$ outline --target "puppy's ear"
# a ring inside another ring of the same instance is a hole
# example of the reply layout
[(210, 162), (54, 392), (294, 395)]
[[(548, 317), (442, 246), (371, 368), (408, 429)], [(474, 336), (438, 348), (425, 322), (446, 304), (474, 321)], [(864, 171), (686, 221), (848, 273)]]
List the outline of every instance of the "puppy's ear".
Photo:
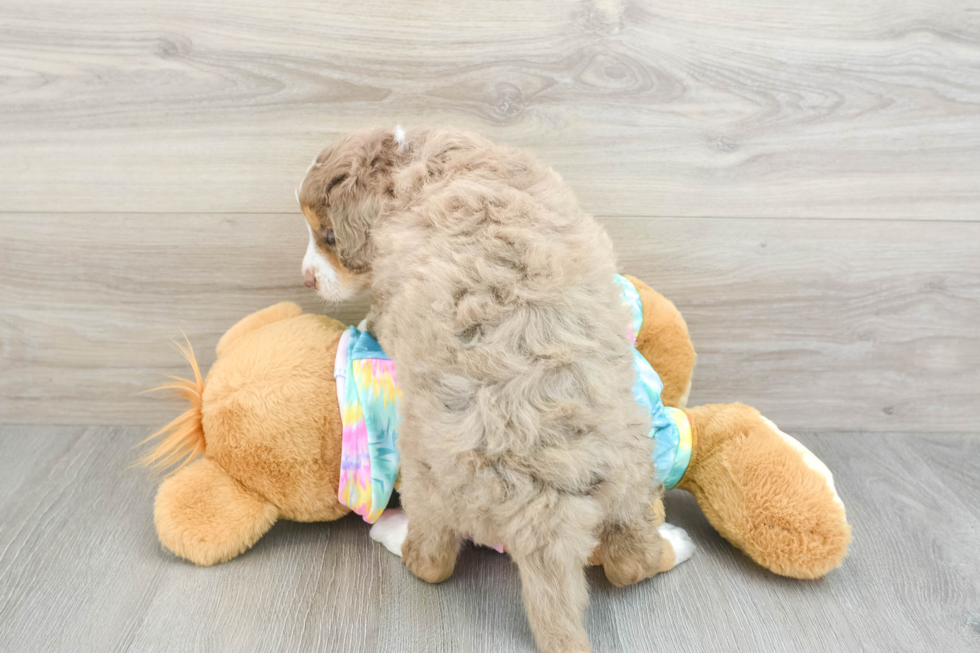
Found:
[(333, 222), (337, 245), (337, 254), (345, 268), (355, 274), (360, 274), (368, 271), (373, 257), (373, 244), (371, 238), (371, 229), (380, 207), (375, 197), (349, 205)]
[(405, 139), (404, 131), (399, 127), (394, 130), (388, 129), (373, 129), (360, 134), (359, 142), (351, 144), (354, 155), (349, 174), (340, 184), (345, 210), (341, 211), (342, 218), (336, 220), (334, 226), (337, 237), (337, 251), (343, 265), (354, 274), (369, 271), (373, 253), (371, 237), (372, 226), (382, 210), (383, 198), (393, 190), (393, 175), (399, 159), (403, 154)]
[(392, 175), (405, 141), (404, 131), (398, 126), (395, 130), (385, 129), (377, 129), (366, 132), (359, 148), (360, 152), (353, 167), (350, 181), (352, 190), (364, 190), (375, 193), (386, 193), (392, 185)]

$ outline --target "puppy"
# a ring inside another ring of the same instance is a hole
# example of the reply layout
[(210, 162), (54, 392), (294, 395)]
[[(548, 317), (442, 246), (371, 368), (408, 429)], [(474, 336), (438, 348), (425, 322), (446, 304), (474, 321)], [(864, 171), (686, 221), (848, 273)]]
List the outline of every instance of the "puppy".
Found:
[(323, 151), (312, 164), (298, 195), (311, 235), (304, 267), (305, 283), (331, 302), (345, 300), (370, 287), (374, 299), (367, 325), (396, 364), (403, 395), (400, 431), (402, 502), (410, 525), (401, 549), (405, 566), (424, 581), (439, 582), (451, 576), (462, 536), (505, 547), (519, 567), (526, 610), (539, 647), (546, 652), (591, 650), (581, 619), (588, 600), (584, 566), (598, 545), (606, 575), (615, 586), (634, 583), (657, 573), (672, 553), (664, 548), (650, 505), (656, 500), (648, 418), (640, 410), (631, 390), (634, 378), (628, 334), (629, 316), (614, 282), (615, 259), (610, 240), (594, 218), (583, 211), (557, 173), (520, 150), (498, 146), (474, 134), (449, 130), (403, 132), (399, 129), (356, 131)]

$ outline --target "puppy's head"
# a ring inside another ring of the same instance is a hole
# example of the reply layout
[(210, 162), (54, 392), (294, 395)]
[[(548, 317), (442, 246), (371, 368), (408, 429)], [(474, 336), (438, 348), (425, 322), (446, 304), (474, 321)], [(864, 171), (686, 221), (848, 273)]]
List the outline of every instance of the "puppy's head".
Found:
[(299, 203), (307, 221), (309, 242), (302, 269), (306, 286), (314, 289), (322, 297), (330, 301), (341, 301), (350, 299), (369, 286), (373, 250), (371, 232), (383, 210), (384, 201), (392, 192), (392, 177), (404, 139), (404, 132), (397, 128), (393, 130), (376, 129), (356, 131), (323, 150), (310, 166), (298, 195)]

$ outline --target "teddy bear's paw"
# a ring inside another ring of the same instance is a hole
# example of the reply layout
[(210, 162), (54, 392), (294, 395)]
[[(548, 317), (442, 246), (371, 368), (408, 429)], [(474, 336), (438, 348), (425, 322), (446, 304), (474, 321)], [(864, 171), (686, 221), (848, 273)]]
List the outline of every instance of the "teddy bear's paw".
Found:
[(666, 522), (658, 527), (660, 535), (672, 546), (675, 556), (674, 567), (691, 558), (696, 549), (696, 546), (684, 529)]
[(402, 553), (402, 545), (408, 533), (408, 516), (402, 509), (390, 509), (384, 511), (370, 529), (370, 535), (371, 539), (380, 543), (391, 552), (400, 557)]

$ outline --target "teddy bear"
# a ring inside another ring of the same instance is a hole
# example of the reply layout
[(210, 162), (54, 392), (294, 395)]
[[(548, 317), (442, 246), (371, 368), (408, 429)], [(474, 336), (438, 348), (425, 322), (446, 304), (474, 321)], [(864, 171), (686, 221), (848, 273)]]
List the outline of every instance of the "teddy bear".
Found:
[[(279, 519), (310, 522), (335, 520), (353, 511), (375, 524), (371, 536), (399, 554), (397, 515), (387, 505), (398, 485), (397, 414), (397, 370), (368, 332), (321, 315), (304, 313), (296, 303), (282, 302), (243, 318), (218, 340), (215, 362), (204, 380), (189, 344), (181, 348), (193, 371), (194, 379), (176, 379), (165, 387), (189, 401), (190, 408), (147, 440), (160, 439), (141, 462), (170, 472), (158, 488), (153, 515), (161, 544), (175, 554), (201, 566), (224, 562), (246, 551)], [(656, 475), (650, 482), (691, 492), (708, 521), (726, 539), (760, 565), (780, 575), (802, 579), (819, 578), (843, 562), (850, 539), (850, 527), (830, 471), (817, 457), (753, 408), (738, 403), (686, 407), (696, 356), (686, 323), (674, 304), (635, 277), (616, 277), (634, 318), (631, 327), (637, 380), (633, 392), (641, 408), (650, 412)], [(665, 537), (663, 571), (681, 561), (677, 537)], [(661, 524), (664, 519), (662, 499), (651, 507)], [(589, 563), (601, 564), (601, 551), (596, 551)]]

